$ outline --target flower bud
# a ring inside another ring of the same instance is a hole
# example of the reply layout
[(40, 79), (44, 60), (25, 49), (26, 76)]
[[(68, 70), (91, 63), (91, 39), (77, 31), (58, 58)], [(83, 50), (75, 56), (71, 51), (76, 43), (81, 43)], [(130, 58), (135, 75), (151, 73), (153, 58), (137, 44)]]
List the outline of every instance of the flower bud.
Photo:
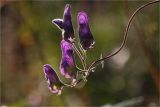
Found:
[(81, 45), (82, 45), (83, 49), (87, 50), (91, 48), (93, 48), (93, 46), (95, 42), (89, 27), (89, 22), (87, 14), (84, 12), (79, 12), (78, 15), (77, 19), (78, 25), (79, 36)]
[(74, 39), (74, 31), (72, 23), (71, 8), (71, 7), (68, 3), (65, 7), (63, 17), (63, 19), (56, 19), (52, 20), (52, 24), (53, 22), (58, 28), (62, 30), (63, 39), (73, 41)]
[(62, 75), (66, 77), (64, 78), (70, 78), (73, 84), (74, 81), (75, 83), (76, 78), (75, 80), (76, 76), (76, 69), (74, 55), (72, 44), (68, 39), (68, 41), (62, 40), (61, 43), (62, 57), (60, 66), (60, 70)]
[(60, 80), (54, 69), (48, 64), (45, 64), (43, 67), (44, 72), (46, 79), (48, 83), (48, 87), (51, 92), (56, 94), (59, 95), (60, 95), (64, 85), (63, 84)]

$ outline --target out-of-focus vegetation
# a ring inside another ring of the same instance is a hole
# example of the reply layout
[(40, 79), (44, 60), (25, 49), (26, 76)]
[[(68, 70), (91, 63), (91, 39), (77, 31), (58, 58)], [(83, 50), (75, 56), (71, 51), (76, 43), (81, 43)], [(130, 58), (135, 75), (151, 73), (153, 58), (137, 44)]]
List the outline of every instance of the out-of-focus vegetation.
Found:
[[(21, 107), (24, 106), (96, 106), (102, 106), (102, 107), (114, 105), (118, 106), (132, 105), (133, 107), (138, 106), (145, 106), (154, 107), (159, 105), (159, 91), (158, 87), (159, 81), (158, 82), (159, 70), (159, 37), (158, 8), (158, 4), (154, 4), (145, 8), (137, 15), (132, 24), (127, 42), (124, 49), (118, 54), (112, 58), (106, 61), (103, 69), (99, 65), (96, 70), (96, 71), (89, 76), (88, 81), (83, 88), (64, 88), (62, 95), (58, 96), (49, 92), (44, 76), (42, 68), (44, 64), (48, 63), (52, 65), (59, 74), (59, 65), (61, 58), (60, 42), (61, 40), (61, 32), (50, 22), (55, 18), (61, 18), (62, 16), (65, 4), (69, 3), (72, 7), (73, 24), (76, 32), (77, 32), (77, 24), (76, 19), (78, 11), (86, 11), (89, 15), (91, 31), (92, 31), (96, 42), (95, 44), (95, 48), (88, 52), (88, 58), (87, 62), (90, 63), (95, 59), (99, 58), (102, 52), (103, 56), (108, 54), (118, 48), (122, 41), (125, 28), (130, 15), (137, 8), (141, 5), (148, 2), (146, 1), (114, 1), (87, 1), (71, 1), (70, 2), (64, 1), (7, 1), (2, 3), (1, 6), (1, 63), (1, 77), (0, 81), (1, 87), (1, 105)], [(65, 81), (64, 77), (60, 76), (61, 79)], [(75, 34), (78, 38), (78, 33)]]

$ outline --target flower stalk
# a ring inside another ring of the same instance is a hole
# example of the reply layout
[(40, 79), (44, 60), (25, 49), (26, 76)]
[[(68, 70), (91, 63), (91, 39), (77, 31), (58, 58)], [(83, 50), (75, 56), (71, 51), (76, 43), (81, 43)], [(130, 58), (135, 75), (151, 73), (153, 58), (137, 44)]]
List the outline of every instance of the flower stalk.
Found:
[(106, 60), (112, 57), (120, 52), (124, 46), (127, 40), (128, 34), (129, 29), (133, 20), (133, 19), (139, 11), (148, 6), (152, 4), (160, 2), (160, 0), (154, 0), (156, 1), (152, 1), (141, 6), (134, 11), (129, 20), (127, 24), (127, 26), (124, 33), (124, 37), (121, 45), (119, 48), (119, 50), (118, 48), (116, 52), (115, 50), (115, 52), (108, 55), (103, 58), (96, 60), (92, 62), (88, 69), (88, 72), (90, 72), (91, 68), (97, 64), (104, 60)]
[[(160, 0), (156, 0), (147, 3), (141, 6), (135, 10), (129, 19), (129, 20), (125, 29), (123, 40), (119, 48), (114, 52), (104, 57), (101, 56), (100, 59), (98, 59), (94, 61), (89, 65), (91, 66), (87, 66), (86, 59), (87, 61), (87, 54), (86, 52), (93, 48), (93, 46), (95, 43), (94, 39), (89, 26), (89, 21), (87, 13), (83, 12), (79, 12), (77, 17), (78, 29), (79, 36), (80, 42), (79, 40), (78, 46), (79, 48), (76, 47), (74, 39), (75, 38), (72, 24), (71, 11), (71, 7), (68, 3), (65, 7), (64, 12), (63, 19), (55, 19), (51, 22), (54, 23), (62, 32), (62, 39), (61, 46), (62, 54), (62, 58), (60, 66), (60, 71), (65, 78), (71, 79), (71, 83), (70, 84), (66, 84), (60, 80), (60, 79), (52, 67), (48, 65), (44, 65), (44, 71), (47, 81), (49, 85), (49, 88), (52, 93), (57, 93), (55, 94), (60, 95), (63, 88), (63, 86), (71, 87), (75, 87), (77, 85), (82, 81), (86, 82), (87, 80), (87, 78), (91, 72), (95, 71), (96, 66), (101, 62), (102, 62), (114, 56), (120, 52), (123, 48), (127, 40), (129, 30), (133, 20), (136, 15), (144, 8), (152, 4), (154, 4), (160, 2)], [(83, 68), (84, 69), (79, 68), (75, 63), (74, 56), (74, 52), (77, 54), (82, 64)], [(79, 78), (79, 73), (81, 76), (81, 78)]]

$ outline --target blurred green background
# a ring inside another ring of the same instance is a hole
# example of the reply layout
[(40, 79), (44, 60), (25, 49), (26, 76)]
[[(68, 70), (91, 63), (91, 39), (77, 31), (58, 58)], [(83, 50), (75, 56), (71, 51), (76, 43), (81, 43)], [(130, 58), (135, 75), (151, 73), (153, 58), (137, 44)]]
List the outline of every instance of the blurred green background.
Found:
[[(87, 12), (90, 20), (90, 27), (96, 41), (95, 48), (87, 52), (88, 59), (87, 61), (88, 65), (94, 60), (100, 57), (101, 52), (104, 56), (116, 50), (120, 46), (128, 20), (134, 10), (143, 4), (149, 1), (141, 1), (137, 0), (131, 1), (120, 0), (116, 1), (89, 1), (85, 0), (79, 1), (14, 1), (5, 1), (1, 0), (1, 54), (0, 53), (1, 60), (1, 67), (0, 71), (1, 77), (0, 81), (1, 87), (1, 105), (6, 106), (26, 107), (31, 106), (31, 107), (46, 106), (71, 106), (75, 107), (82, 106), (87, 106), (110, 107), (115, 106), (130, 107), (143, 106), (154, 107), (159, 106), (159, 64), (159, 15), (158, 11), (159, 4), (154, 4), (147, 7), (137, 14), (131, 26), (127, 42), (121, 52), (112, 58), (106, 61), (103, 70), (100, 64), (96, 69), (96, 71), (89, 76), (88, 81), (83, 88), (69, 88), (65, 87), (62, 92), (62, 95), (58, 96), (49, 92), (43, 73), (43, 65), (47, 63), (51, 64), (58, 73), (59, 75), (59, 65), (61, 58), (60, 40), (62, 39), (60, 30), (51, 23), (52, 19), (57, 18), (62, 18), (64, 7), (68, 2), (72, 7), (72, 16), (76, 37), (78, 37), (77, 28), (77, 23), (76, 18), (79, 11), (83, 11)], [(65, 81), (64, 77), (60, 76), (61, 79)]]

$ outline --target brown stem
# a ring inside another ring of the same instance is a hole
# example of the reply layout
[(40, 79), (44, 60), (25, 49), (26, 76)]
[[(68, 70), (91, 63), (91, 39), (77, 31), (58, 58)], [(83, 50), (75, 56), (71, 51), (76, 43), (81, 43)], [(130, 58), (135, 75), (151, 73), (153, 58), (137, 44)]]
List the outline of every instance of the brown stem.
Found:
[(144, 8), (152, 4), (160, 2), (160, 0), (154, 0), (156, 1), (152, 1), (139, 7), (140, 8), (136, 9), (130, 18), (128, 22), (127, 26), (125, 30), (123, 42), (122, 43), (118, 50), (113, 53), (112, 53), (101, 59), (99, 59), (95, 61), (92, 62), (88, 69), (88, 72), (90, 72), (90, 69), (95, 65), (102, 61), (107, 59), (115, 55), (119, 52), (121, 51), (121, 50), (124, 46), (124, 45), (126, 42), (128, 36), (128, 32), (131, 24), (133, 20), (133, 19), (138, 12)]

